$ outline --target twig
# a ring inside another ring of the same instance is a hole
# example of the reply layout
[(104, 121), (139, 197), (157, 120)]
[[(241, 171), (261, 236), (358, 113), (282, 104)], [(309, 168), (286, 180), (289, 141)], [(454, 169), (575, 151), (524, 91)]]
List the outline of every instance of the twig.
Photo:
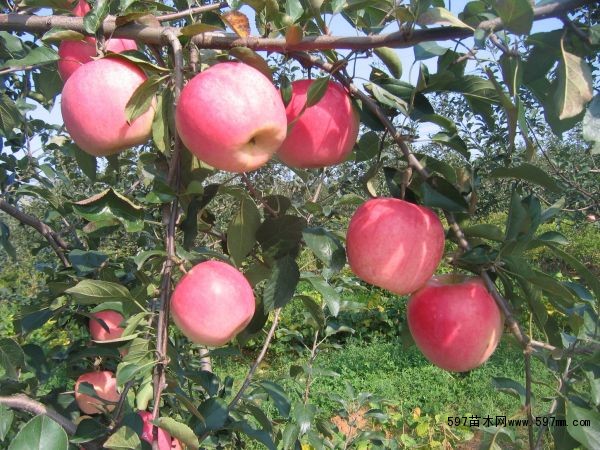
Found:
[(242, 173), (240, 176), (243, 181), (248, 189), (252, 197), (256, 199), (267, 211), (275, 217), (278, 215), (278, 212), (273, 209), (264, 199), (260, 193), (258, 192), (245, 173)]
[(6, 69), (0, 70), (0, 75), (22, 71), (27, 71), (36, 69), (45, 65), (47, 64), (34, 64), (36, 65), (21, 66), (8, 68)]
[(241, 399), (244, 393), (249, 386), (251, 382), (255, 372), (265, 356), (278, 324), (281, 308), (274, 309), (273, 321), (262, 348), (258, 356), (251, 367), (242, 385), (234, 398), (228, 406), (229, 410), (233, 409)]
[(74, 423), (69, 420), (52, 409), (47, 407), (43, 404), (32, 399), (23, 394), (18, 394), (10, 396), (0, 396), (0, 404), (16, 409), (29, 412), (38, 415), (45, 415), (60, 425), (67, 433), (71, 435), (75, 434), (77, 427)]
[(532, 380), (531, 367), (531, 355), (532, 349), (529, 344), (528, 347), (524, 350), (525, 368), (525, 377), (526, 381), (525, 392), (525, 406), (528, 419), (528, 436), (529, 446), (530, 450), (534, 450), (535, 445), (534, 438), (534, 433), (533, 429), (534, 421), (531, 400), (531, 384)]
[(175, 13), (167, 14), (155, 17), (160, 22), (171, 21), (204, 13), (228, 7), (227, 1), (198, 7), (193, 7), (183, 11), (179, 11)]
[(48, 242), (61, 261), (64, 267), (70, 267), (71, 265), (66, 256), (65, 253), (69, 248), (66, 242), (49, 226), (35, 217), (23, 212), (10, 204), (0, 197), (0, 209), (16, 219), (20, 222), (33, 228), (45, 238)]
[[(316, 353), (319, 342), (318, 339), (319, 334), (319, 330), (316, 330), (314, 336), (313, 343), (310, 356), (308, 363), (308, 368), (312, 369), (313, 364), (316, 357)], [(310, 369), (306, 378), (306, 383), (304, 395), (304, 406), (308, 403), (310, 393), (310, 389), (312, 382), (312, 371)]]
[[(481, 22), (475, 29), (456, 27), (451, 26), (417, 30), (405, 29), (392, 33), (357, 37), (323, 36), (308, 36), (292, 46), (283, 38), (263, 38), (251, 37), (241, 38), (234, 34), (214, 33), (206, 32), (193, 37), (192, 42), (200, 48), (225, 49), (242, 46), (257, 50), (284, 52), (335, 49), (364, 50), (385, 46), (395, 48), (406, 48), (422, 42), (452, 40), (472, 37), (475, 30), (494, 31), (503, 29), (503, 23), (500, 18)], [(63, 16), (39, 16), (8, 14), (0, 14), (0, 30), (11, 31), (23, 31), (31, 33), (43, 33), (54, 27), (64, 28), (89, 35), (83, 28), (83, 18)], [(147, 44), (161, 44), (166, 30), (170, 29), (177, 37), (180, 33), (178, 28), (154, 27), (132, 22), (120, 27), (116, 27), (115, 16), (109, 16), (102, 25), (102, 30), (105, 36), (134, 39)], [(576, 8), (594, 3), (592, 0), (568, 0), (557, 1), (534, 8), (534, 21), (552, 17), (559, 17)]]
[[(168, 340), (168, 323), (171, 289), (171, 275), (176, 254), (175, 245), (176, 224), (178, 215), (178, 198), (176, 197), (163, 211), (163, 219), (166, 223), (165, 246), (167, 254), (161, 273), (161, 284), (160, 299), (158, 307), (157, 332), (156, 354), (157, 358), (153, 376), (153, 384), (154, 404), (152, 414), (152, 419), (157, 420), (159, 416), (161, 395), (166, 385), (166, 366), (168, 362), (167, 352)], [(175, 109), (183, 84), (183, 54), (181, 45), (176, 35), (170, 30), (165, 30), (164, 37), (173, 50), (174, 70), (174, 97), (173, 112)], [(173, 152), (170, 163), (168, 178), (169, 184), (175, 191), (179, 191), (180, 175), (180, 164), (181, 142), (175, 129), (174, 134)], [(153, 441), (152, 446), (153, 450), (159, 450), (158, 435), (158, 428), (153, 426)]]

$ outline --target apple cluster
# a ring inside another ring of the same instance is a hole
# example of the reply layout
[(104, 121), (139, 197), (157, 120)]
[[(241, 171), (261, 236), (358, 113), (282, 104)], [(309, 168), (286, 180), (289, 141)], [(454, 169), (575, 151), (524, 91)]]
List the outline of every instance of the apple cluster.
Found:
[[(347, 159), (356, 141), (359, 130), (359, 117), (344, 86), (329, 80), (322, 97), (307, 108), (312, 80), (293, 81), (290, 100), (284, 105), (282, 95), (262, 72), (241, 62), (220, 62), (194, 76), (183, 88), (175, 112), (175, 125), (183, 143), (192, 154), (217, 169), (233, 172), (257, 170), (275, 156), (291, 168), (316, 168), (338, 164)], [(427, 208), (394, 198), (379, 198), (366, 201), (353, 215), (347, 231), (347, 252), (350, 268), (360, 279), (399, 295), (411, 294), (407, 313), (408, 325), (417, 346), (430, 361), (447, 370), (468, 371), (484, 363), (498, 345), (504, 321), (493, 299), (479, 278), (455, 275), (433, 277), (443, 255), (445, 239), (444, 227), (435, 213)], [(92, 37), (79, 42), (63, 42), (60, 47), (59, 72), (65, 83), (62, 95), (62, 113), (66, 128), (77, 145), (87, 153), (97, 156), (110, 155), (146, 142), (150, 138), (155, 104), (130, 123), (126, 120), (125, 107), (134, 92), (148, 78), (139, 67), (125, 59), (115, 57), (95, 59), (96, 43)], [(232, 340), (253, 318), (255, 303), (252, 287), (240, 271), (224, 262), (208, 261), (195, 266), (178, 283), (173, 294), (171, 310), (174, 322), (191, 341), (205, 346), (221, 346)], [(95, 340), (113, 339), (118, 335), (121, 318), (107, 312), (102, 318), (112, 331), (90, 324), (92, 335)], [(100, 372), (89, 375), (108, 401), (116, 396), (113, 374)], [(136, 48), (135, 42), (124, 39), (109, 39), (105, 48), (116, 53)], [(96, 410), (87, 396), (79, 395), (80, 408), (88, 414)], [(72, 13), (83, 16), (90, 8), (81, 0)]]
[[(75, 389), (75, 399), (79, 408), (84, 414), (91, 415), (107, 412), (112, 412), (120, 398), (117, 388), (117, 382), (114, 372), (104, 370), (84, 373), (76, 380)], [(105, 310), (92, 313), (89, 323), (89, 332), (93, 341), (106, 343), (117, 340), (122, 336), (124, 330), (121, 326), (125, 319), (121, 313), (113, 310)], [(181, 443), (176, 439), (171, 437), (169, 433), (158, 427), (158, 436), (159, 450), (181, 450)], [(143, 423), (141, 438), (151, 444), (153, 440), (153, 433), (152, 414), (146, 410), (137, 412)], [(95, 396), (87, 395), (80, 391), (81, 383), (87, 383), (93, 387)], [(122, 350), (121, 355), (125, 356), (126, 352)]]

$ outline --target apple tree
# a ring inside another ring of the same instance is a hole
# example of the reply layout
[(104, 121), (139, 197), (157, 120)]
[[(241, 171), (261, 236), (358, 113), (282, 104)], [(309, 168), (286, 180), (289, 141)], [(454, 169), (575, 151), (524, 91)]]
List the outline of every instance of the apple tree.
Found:
[[(400, 318), (401, 334), (436, 364), (451, 371), (478, 370), (502, 339), (523, 352), (523, 381), (495, 377), (493, 386), (520, 398), (529, 448), (600, 448), (599, 270), (565, 251), (566, 237), (543, 226), (567, 218), (595, 222), (600, 211), (597, 169), (600, 140), (599, 60), (600, 12), (596, 1), (576, 0), (465, 1), (460, 10), (446, 1), (270, 0), (207, 2), (132, 0), (10, 0), (1, 2), (0, 25), (0, 234), (2, 270), (20, 270), (20, 283), (29, 283), (26, 297), (0, 292), (13, 315), (9, 331), (0, 338), (0, 440), (11, 449), (251, 448), (254, 444), (270, 448), (404, 448), (412, 444), (398, 433), (384, 433), (380, 426), (351, 437), (318, 413), (310, 387), (315, 376), (339, 376), (319, 369), (314, 360), (320, 349), (351, 329), (340, 316), (358, 306), (351, 292), (374, 285), (389, 291), (402, 303), (412, 293), (407, 317)], [(290, 368), (287, 383), (258, 376), (260, 364), (278, 338), (308, 361)], [(531, 360), (536, 359), (555, 377), (549, 409), (536, 405), (531, 386), (538, 382)], [(241, 380), (219, 371), (215, 362), (249, 352), (254, 360)], [(515, 440), (515, 429), (496, 423), (479, 428), (490, 449)], [(294, 330), (281, 327), (282, 311), (292, 303), (302, 306), (305, 321)], [(567, 268), (560, 276), (540, 265), (534, 255), (543, 251)], [(502, 224), (485, 222), (491, 211), (502, 212)], [(448, 449), (457, 439), (446, 436), (438, 444)], [(373, 420), (383, 420), (383, 411), (371, 410)], [(435, 271), (456, 273), (431, 279)]]

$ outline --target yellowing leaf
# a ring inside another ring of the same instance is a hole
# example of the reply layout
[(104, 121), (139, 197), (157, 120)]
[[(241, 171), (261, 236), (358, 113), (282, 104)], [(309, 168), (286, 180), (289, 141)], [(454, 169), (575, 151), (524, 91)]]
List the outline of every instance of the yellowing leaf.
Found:
[(427, 10), (418, 17), (417, 23), (420, 25), (431, 25), (435, 24), (442, 25), (448, 25), (460, 27), (465, 28), (474, 29), (463, 22), (446, 9), (441, 7), (435, 7)]
[(302, 28), (298, 25), (292, 25), (287, 28), (285, 36), (286, 44), (291, 45), (295, 45), (302, 41), (303, 36), (303, 32)]
[(244, 14), (238, 11), (230, 11), (220, 16), (222, 20), (239, 36), (243, 38), (250, 36), (250, 27), (248, 17)]

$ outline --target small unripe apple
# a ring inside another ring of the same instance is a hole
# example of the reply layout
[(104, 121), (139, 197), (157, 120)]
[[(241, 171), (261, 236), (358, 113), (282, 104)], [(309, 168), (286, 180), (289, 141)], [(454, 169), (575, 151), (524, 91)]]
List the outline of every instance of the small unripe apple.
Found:
[(108, 331), (103, 327), (99, 321), (90, 318), (89, 324), (90, 334), (93, 340), (98, 341), (112, 340), (120, 338), (124, 330), (120, 325), (123, 322), (124, 318), (120, 313), (112, 310), (106, 310), (98, 312), (92, 313), (93, 317), (102, 320), (108, 328)]
[[(115, 405), (106, 403), (101, 400), (112, 402), (118, 402), (120, 396), (117, 390), (116, 379), (113, 373), (109, 371), (101, 371), (99, 372), (91, 372), (83, 374), (77, 379), (75, 386), (75, 400), (80, 410), (86, 414), (98, 414), (105, 410), (110, 412), (114, 409)], [(98, 398), (93, 397), (79, 392), (79, 385), (84, 382), (93, 386)]]
[(221, 346), (232, 340), (236, 335), (246, 327), (252, 318), (255, 310), (255, 301), (252, 288), (244, 275), (231, 265), (218, 261), (207, 261), (196, 265), (186, 274), (179, 281), (173, 293), (171, 301), (171, 314), (176, 325), (192, 342), (208, 346)]
[[(59, 46), (58, 53), (59, 57), (58, 66), (58, 71), (62, 80), (65, 81), (79, 68), (84, 64), (91, 61), (97, 56), (96, 39), (92, 37), (86, 37), (80, 41), (63, 41)], [(128, 39), (111, 38), (105, 42), (105, 50), (116, 53), (120, 53), (129, 50), (137, 50), (137, 45), (135, 41)], [(74, 16), (82, 17), (90, 11), (90, 7), (86, 1), (82, 0), (77, 3), (72, 12)]]
[(458, 274), (447, 274), (434, 277), (424, 286), (412, 295), (407, 305), (407, 319), (409, 328), (416, 345), (428, 360), (442, 369), (459, 372), (469, 371), (483, 364), (493, 353), (501, 337), (503, 328), (503, 317), (493, 298), (487, 290), (482, 279), (478, 277), (471, 277)]
[(176, 111), (176, 126), (182, 141), (189, 150), (201, 160), (218, 169), (234, 172), (241, 172), (255, 170), (265, 164), (279, 147), (285, 138), (287, 130), (287, 124), (284, 105), (278, 92), (271, 82), (259, 71), (243, 63), (235, 62), (225, 62), (213, 66), (192, 78), (181, 92)]
[(126, 121), (125, 107), (134, 92), (147, 78), (142, 70), (130, 62), (115, 58), (104, 58), (87, 63), (80, 68), (68, 79), (63, 88), (61, 109), (65, 126), (75, 143), (84, 151), (95, 156), (105, 156), (117, 153), (133, 146), (145, 143), (150, 137), (154, 111), (153, 106), (130, 124)]
[[(143, 424), (143, 428), (141, 436), (142, 439), (151, 444), (152, 444), (153, 440), (153, 424), (151, 423), (152, 417), (152, 413), (147, 411), (139, 411), (138, 414), (142, 418)], [(162, 429), (158, 427), (158, 440), (159, 450), (172, 450), (172, 439), (169, 433)]]
[(422, 286), (434, 273), (443, 255), (445, 235), (443, 226), (434, 212), (427, 208), (394, 198), (379, 198), (369, 200), (359, 207), (352, 217), (347, 232), (346, 242), (348, 261), (351, 269), (362, 280), (400, 295), (411, 293)]
[(309, 80), (300, 80), (292, 83), (292, 97), (286, 108), (287, 119), (290, 128), (287, 136), (277, 153), (282, 162), (291, 167), (304, 168), (318, 168), (341, 163), (348, 157), (357, 139), (359, 128), (359, 115), (353, 106), (349, 96), (342, 86), (336, 82), (330, 81), (322, 98), (315, 104), (305, 109), (308, 91), (313, 81)]

